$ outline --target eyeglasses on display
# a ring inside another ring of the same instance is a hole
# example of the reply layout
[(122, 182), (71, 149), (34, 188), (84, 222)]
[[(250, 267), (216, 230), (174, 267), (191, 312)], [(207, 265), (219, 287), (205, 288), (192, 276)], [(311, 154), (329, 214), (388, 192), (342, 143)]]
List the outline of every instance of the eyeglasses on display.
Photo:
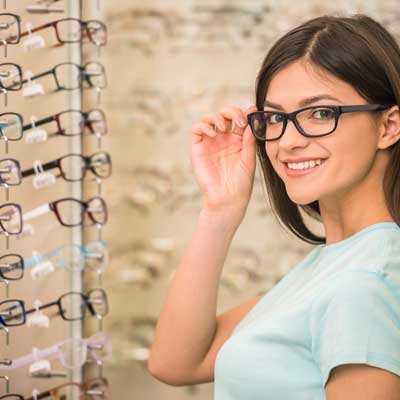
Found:
[(9, 300), (15, 303), (6, 304), (2, 307), (4, 302), (0, 303), (0, 316), (3, 316), (3, 326), (23, 325), (26, 321), (26, 316), (41, 310), (56, 306), (59, 309), (56, 315), (60, 315), (64, 321), (75, 321), (84, 319), (88, 309), (91, 315), (100, 319), (108, 313), (108, 302), (106, 292), (100, 288), (89, 290), (86, 295), (80, 292), (68, 292), (64, 294), (57, 300), (32, 309), (26, 310), (22, 301), (18, 300)]
[[(29, 354), (13, 360), (12, 359), (10, 365), (0, 365), (0, 370), (14, 370), (33, 363), (38, 360), (43, 359), (57, 359), (65, 368), (70, 369), (82, 367), (89, 359), (99, 361), (110, 356), (112, 352), (112, 348), (111, 337), (107, 334), (103, 332), (99, 332), (88, 338), (74, 338), (68, 339), (44, 349), (40, 349), (36, 348)], [(77, 357), (71, 357), (72, 349), (76, 350)]]
[(23, 126), (20, 134), (20, 138), (22, 135), (22, 131), (30, 130), (48, 123), (55, 122), (57, 126), (57, 130), (53, 133), (51, 133), (47, 136), (51, 137), (59, 135), (64, 136), (75, 136), (89, 134), (100, 136), (107, 134), (107, 125), (105, 113), (100, 109), (92, 109), (86, 112), (70, 109), (30, 123)]
[(54, 212), (60, 224), (66, 227), (83, 226), (102, 225), (106, 224), (108, 217), (108, 212), (106, 204), (103, 198), (96, 196), (86, 201), (70, 197), (60, 199), (43, 205), (23, 214), (23, 220), (24, 222), (45, 214), (49, 212)]
[[(102, 273), (108, 264), (109, 255), (106, 243), (102, 240), (95, 240), (84, 245), (68, 244), (57, 248), (50, 252), (41, 254), (39, 253), (24, 261), (25, 270), (36, 266), (43, 262), (48, 261), (52, 262), (55, 268), (62, 268), (68, 271), (82, 271), (87, 268), (98, 273)], [(9, 265), (13, 265), (11, 261)]]
[(47, 28), (54, 28), (57, 40), (60, 45), (64, 44), (82, 42), (86, 40), (98, 46), (104, 46), (107, 42), (107, 30), (106, 26), (103, 22), (96, 20), (83, 21), (76, 18), (62, 18), (34, 28), (21, 34), (21, 37), (43, 30)]
[(256, 139), (263, 141), (271, 141), (279, 139), (285, 131), (288, 120), (292, 121), (297, 129), (303, 136), (310, 137), (319, 137), (327, 135), (335, 131), (338, 124), (339, 117), (344, 113), (348, 113), (366, 111), (379, 111), (387, 109), (394, 105), (368, 104), (361, 105), (348, 105), (344, 106), (330, 105), (322, 105), (305, 107), (289, 113), (274, 111), (257, 111), (247, 115), (247, 120)]
[[(84, 156), (80, 154), (68, 154), (53, 161), (48, 162), (41, 165), (43, 171), (45, 171), (57, 168), (61, 174), (57, 177), (62, 177), (64, 180), (73, 182), (76, 181), (81, 181), (85, 179), (88, 171), (91, 171), (94, 176), (98, 178), (106, 178), (110, 176), (112, 168), (110, 154), (101, 150), (89, 156)], [(36, 172), (34, 168), (33, 168), (22, 171), (22, 177), (27, 177), (35, 174)]]
[[(48, 399), (52, 400), (67, 399), (69, 395), (73, 398), (85, 400), (107, 400), (109, 397), (109, 384), (107, 378), (96, 378), (81, 384), (72, 382), (63, 384), (36, 395), (36, 399), (33, 397), (26, 398), (22, 397), (23, 400), (37, 400)], [(11, 397), (10, 400), (14, 400)]]
[[(53, 76), (57, 87), (56, 91), (65, 90), (73, 90), (83, 87), (83, 82), (87, 83), (88, 87), (93, 88), (102, 89), (107, 86), (107, 81), (104, 66), (97, 62), (88, 62), (82, 66), (72, 62), (63, 62), (44, 72), (34, 75), (28, 79), (23, 79), (21, 84), (25, 84), (29, 82), (49, 75)], [(18, 84), (13, 84), (6, 88), (8, 90), (16, 90), (15, 88)]]

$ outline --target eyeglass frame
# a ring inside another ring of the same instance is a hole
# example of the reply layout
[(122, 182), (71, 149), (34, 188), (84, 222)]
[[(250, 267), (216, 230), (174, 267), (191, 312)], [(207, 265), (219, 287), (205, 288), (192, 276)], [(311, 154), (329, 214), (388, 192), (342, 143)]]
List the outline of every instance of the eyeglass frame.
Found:
[[(78, 383), (72, 382), (62, 384), (56, 387), (50, 389), (37, 395), (36, 398), (32, 397), (26, 398), (25, 400), (40, 400), (46, 398), (53, 397), (54, 395), (58, 395), (58, 391), (66, 387), (70, 387), (74, 386), (79, 387), (80, 391), (86, 396), (90, 396), (91, 398), (91, 393), (89, 392), (92, 388), (91, 386), (96, 383), (102, 384), (104, 388), (106, 388), (107, 392), (103, 394), (105, 394), (104, 399), (107, 399), (108, 395), (109, 384), (108, 380), (104, 377), (97, 377), (82, 383)], [(24, 399), (22, 396), (22, 400)]]
[[(13, 13), (0, 13), (0, 17), (4, 15), (6, 15), (14, 17), (16, 19), (18, 28), (18, 34), (16, 38), (14, 41), (11, 41), (5, 40), (7, 44), (17, 44), (20, 42), (21, 34), (21, 18), (20, 16)], [(3, 45), (3, 42), (0, 41), (1, 44), (0, 45)]]
[[(54, 306), (58, 306), (58, 312), (54, 315), (60, 315), (64, 321), (72, 321), (83, 320), (86, 315), (86, 309), (89, 309), (91, 316), (101, 317), (101, 318), (108, 314), (109, 310), (109, 307), (107, 294), (104, 289), (100, 288), (95, 288), (90, 290), (85, 294), (81, 292), (75, 292), (73, 291), (65, 293), (58, 298), (57, 300), (41, 305), (37, 308), (33, 308), (28, 310), (24, 307), (24, 302), (21, 300), (11, 299), (13, 300), (6, 300), (0, 303), (0, 305), (5, 302), (10, 301), (17, 301), (22, 304), (23, 312), (24, 322), (16, 325), (23, 325), (26, 321), (26, 316), (35, 312)], [(82, 318), (69, 318), (65, 316), (63, 311), (61, 301), (66, 297), (71, 295), (80, 295), (82, 302), (86, 307), (81, 310), (82, 314)], [(103, 297), (106, 311), (103, 315), (96, 313), (95, 309), (91, 303), (90, 298), (91, 293), (96, 291), (102, 292)], [(14, 319), (21, 316), (21, 314), (19, 314), (10, 319)]]
[[(23, 278), (25, 269), (25, 262), (24, 258), (20, 255), (15, 253), (11, 253), (0, 256), (0, 278), (9, 281), (19, 280)], [(22, 266), (18, 269), (21, 269), (21, 276), (17, 278), (10, 278), (5, 276), (3, 270), (3, 268), (8, 268), (12, 267), (12, 269), (17, 269), (18, 264)], [(18, 257), (19, 261), (18, 262), (6, 265), (1, 265), (2, 259), (3, 259), (10, 256)]]
[[(107, 41), (107, 28), (105, 24), (101, 21), (97, 20), (90, 20), (84, 21), (77, 18), (62, 18), (34, 28), (30, 32), (28, 31), (24, 32), (19, 35), (23, 37), (36, 32), (53, 26), (55, 30), (57, 40), (60, 44), (73, 43), (77, 43), (82, 42), (84, 38), (82, 32), (79, 40), (70, 40), (66, 41), (61, 39), (58, 31), (57, 24), (64, 21), (71, 21), (71, 20), (79, 22), (81, 27), (81, 31), (85, 31), (90, 42), (98, 46), (102, 46), (106, 45)], [(90, 32), (87, 27), (87, 25), (92, 22), (97, 22), (103, 29), (105, 33), (105, 42), (101, 44), (98, 44), (93, 41)]]
[(63, 114), (73, 112), (79, 112), (83, 118), (83, 127), (88, 127), (91, 134), (98, 135), (94, 130), (92, 125), (94, 122), (89, 119), (89, 114), (93, 112), (99, 112), (102, 117), (102, 121), (105, 127), (104, 133), (103, 133), (98, 136), (104, 136), (107, 132), (107, 123), (105, 114), (103, 110), (98, 108), (94, 108), (84, 112), (77, 109), (69, 109), (55, 114), (37, 121), (32, 122), (29, 124), (23, 125), (22, 130), (23, 132), (27, 130), (33, 129), (44, 124), (49, 123), (55, 121), (57, 125), (58, 131), (48, 136), (54, 136), (58, 135), (70, 137), (75, 136), (79, 136), (83, 135), (83, 129), (80, 133), (76, 134), (65, 134), (62, 128), (60, 120), (60, 116)]
[(18, 171), (18, 182), (16, 183), (10, 183), (12, 184), (3, 181), (2, 178), (2, 173), (8, 173), (6, 172), (2, 172), (0, 167), (0, 186), (6, 186), (4, 187), (12, 186), (16, 186), (21, 184), (22, 180), (22, 174), (20, 162), (16, 159), (10, 158), (6, 158), (4, 159), (0, 159), (0, 164), (4, 161), (11, 161), (15, 163), (17, 171)]
[(16, 299), (6, 299), (8, 300), (0, 301), (0, 305), (11, 302), (18, 303), (22, 310), (22, 314), (19, 314), (9, 319), (14, 319), (22, 316), (22, 322), (20, 322), (13, 324), (7, 324), (4, 318), (0, 315), (0, 325), (7, 327), (14, 326), (20, 326), (25, 324), (26, 322), (26, 311), (25, 304), (24, 300)]
[(2, 89), (5, 91), (18, 91), (22, 89), (23, 83), (23, 72), (22, 67), (18, 64), (10, 62), (6, 62), (4, 63), (0, 63), (0, 67), (6, 65), (11, 65), (17, 68), (19, 74), (19, 78), (20, 78), (19, 82), (14, 84), (9, 87), (6, 87), (3, 85), (1, 77), (0, 78), (0, 90)]
[[(37, 217), (45, 214), (49, 212), (54, 212), (58, 221), (59, 221), (62, 226), (69, 227), (82, 226), (103, 225), (107, 224), (108, 218), (108, 210), (107, 205), (105, 201), (102, 197), (98, 196), (93, 196), (86, 201), (72, 197), (67, 197), (56, 200), (45, 204), (27, 212), (22, 215), (22, 221), (24, 222)], [(82, 212), (81, 213), (82, 220), (80, 223), (72, 224), (71, 223), (67, 224), (62, 220), (61, 215), (57, 207), (59, 203), (63, 202), (66, 201), (72, 201), (81, 205)], [(89, 203), (95, 199), (99, 200), (103, 206), (104, 214), (104, 221), (101, 222), (97, 221), (89, 210)], [(93, 224), (89, 225), (85, 225), (84, 222), (85, 213), (87, 213)]]
[[(88, 170), (90, 170), (96, 177), (101, 178), (107, 178), (111, 175), (112, 171), (112, 165), (111, 158), (109, 153), (105, 151), (97, 151), (89, 156), (85, 156), (79, 153), (70, 153), (56, 159), (48, 162), (41, 165), (44, 171), (56, 168), (58, 168), (61, 174), (56, 177), (62, 177), (66, 181), (73, 182), (82, 181), (84, 180)], [(78, 156), (83, 160), (84, 164), (84, 170), (82, 174), (82, 178), (78, 179), (73, 179), (67, 178), (62, 168), (62, 160), (63, 160), (72, 156)], [(91, 159), (100, 154), (104, 155), (106, 159), (109, 166), (109, 171), (107, 175), (102, 175), (98, 174), (95, 167), (91, 165)], [(21, 173), (22, 178), (30, 176), (35, 174), (36, 172), (34, 168), (23, 170)]]
[(0, 209), (7, 206), (13, 206), (17, 208), (19, 215), (20, 226), (20, 230), (17, 232), (10, 232), (5, 229), (2, 221), (1, 218), (4, 214), (1, 214), (0, 212), (0, 227), (1, 229), (0, 234), (11, 235), (17, 235), (21, 233), (23, 229), (23, 222), (22, 213), (22, 209), (20, 205), (16, 203), (4, 203), (0, 205)]
[[(82, 65), (72, 62), (65, 62), (59, 63), (52, 68), (41, 73), (32, 76), (27, 79), (22, 79), (21, 86), (29, 82), (43, 77), (52, 74), (55, 80), (57, 88), (56, 91), (65, 90), (74, 90), (79, 89), (83, 87), (83, 81), (86, 81), (91, 88), (95, 87), (99, 89), (103, 89), (107, 87), (107, 80), (104, 65), (99, 62), (95, 61), (90, 61)], [(78, 68), (80, 72), (79, 79), (79, 86), (70, 88), (68, 88), (61, 86), (57, 78), (56, 72), (58, 67), (62, 66), (65, 65), (73, 65)], [(102, 74), (104, 78), (104, 85), (98, 87), (93, 84), (90, 78), (90, 74), (84, 71), (89, 64), (96, 64), (100, 66), (102, 71)], [(17, 90), (21, 89), (7, 89), (5, 90)], [(5, 64), (13, 64), (11, 63), (2, 63)]]
[[(347, 113), (363, 111), (383, 111), (397, 104), (389, 104), (385, 105), (379, 104), (365, 104), (361, 105), (347, 105), (343, 106), (335, 105), (317, 105), (304, 107), (292, 112), (288, 113), (277, 111), (263, 110), (250, 113), (247, 116), (248, 123), (254, 136), (257, 140), (262, 142), (279, 140), (285, 132), (287, 126), (288, 120), (291, 120), (294, 124), (299, 133), (306, 137), (319, 137), (326, 136), (334, 132), (337, 127), (340, 115), (344, 113)], [(330, 108), (334, 111), (335, 119), (335, 124), (333, 129), (327, 133), (316, 135), (307, 134), (303, 129), (297, 119), (296, 115), (306, 109)], [(253, 120), (255, 115), (263, 115), (267, 113), (271, 113), (283, 116), (283, 125), (281, 134), (276, 138), (272, 139), (260, 138), (255, 134), (253, 126)]]
[(12, 112), (3, 112), (5, 113), (0, 113), (0, 118), (5, 115), (10, 115), (10, 114), (15, 116), (19, 119), (20, 127), (21, 127), (20, 132), (18, 138), (8, 138), (9, 137), (5, 135), (2, 130), (1, 123), (0, 124), (0, 138), (1, 140), (4, 136), (5, 137), (7, 138), (7, 141), (17, 141), (21, 140), (22, 136), (23, 128), (23, 117), (20, 113)]
[[(107, 246), (105, 241), (101, 240), (95, 240), (83, 245), (73, 244), (69, 244), (58, 247), (54, 250), (50, 252), (36, 255), (24, 261), (24, 269), (32, 268), (39, 263), (49, 260), (53, 257), (57, 257), (64, 249), (68, 248), (70, 249), (77, 248), (82, 256), (81, 263), (79, 271), (85, 271), (84, 263), (86, 258), (98, 257), (95, 255), (91, 255), (92, 251), (91, 246), (97, 245), (102, 247), (103, 253), (101, 256), (105, 265), (104, 264), (103, 270), (108, 263), (108, 259), (109, 255)], [(63, 262), (61, 265), (56, 265), (56, 268), (60, 268), (69, 269)], [(97, 269), (95, 270), (99, 273)]]
[[(83, 226), (84, 219), (84, 215), (86, 212), (91, 221), (95, 224), (103, 225), (107, 223), (108, 219), (108, 211), (106, 203), (102, 197), (98, 196), (95, 196), (90, 198), (86, 201), (71, 197), (67, 197), (48, 203), (50, 210), (54, 212), (61, 225), (66, 227)], [(58, 208), (57, 209), (58, 204), (67, 200), (76, 202), (81, 204), (82, 208), (82, 213), (81, 211), (82, 219), (82, 223), (76, 224), (65, 224), (62, 219), (60, 214)], [(104, 222), (101, 223), (94, 218), (92, 214), (89, 210), (89, 203), (95, 199), (99, 200), (102, 204), (104, 211)]]

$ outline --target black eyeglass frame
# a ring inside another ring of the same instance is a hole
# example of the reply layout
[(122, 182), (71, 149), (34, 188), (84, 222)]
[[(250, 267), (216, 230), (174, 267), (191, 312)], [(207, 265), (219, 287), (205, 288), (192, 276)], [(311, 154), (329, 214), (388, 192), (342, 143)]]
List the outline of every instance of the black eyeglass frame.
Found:
[[(86, 310), (87, 308), (92, 316), (103, 317), (109, 313), (109, 307), (107, 294), (104, 289), (100, 288), (95, 288), (90, 290), (85, 294), (81, 292), (75, 292), (73, 291), (65, 293), (58, 298), (57, 300), (40, 306), (38, 309), (41, 310), (54, 306), (57, 306), (59, 311), (58, 311), (57, 315), (60, 315), (63, 320), (68, 321), (72, 321), (83, 320), (86, 315)], [(82, 314), (82, 318), (70, 318), (66, 316), (62, 307), (62, 303), (63, 299), (71, 295), (78, 295), (80, 296), (85, 307), (81, 310)], [(92, 293), (94, 293), (99, 291), (104, 299), (105, 311), (102, 315), (98, 314), (93, 306), (90, 298)], [(36, 308), (24, 311), (26, 315), (36, 312)]]
[[(74, 90), (79, 89), (83, 87), (83, 82), (86, 81), (90, 88), (94, 87), (99, 89), (103, 89), (107, 87), (107, 79), (105, 70), (104, 65), (96, 61), (90, 61), (82, 65), (72, 62), (63, 62), (56, 65), (52, 68), (48, 70), (30, 77), (30, 79), (22, 79), (22, 85), (34, 80), (41, 78), (48, 75), (52, 74), (56, 83), (57, 88), (56, 91), (65, 90)], [(61, 85), (57, 77), (57, 69), (65, 65), (73, 65), (79, 69), (79, 82), (78, 86), (70, 87), (65, 87)], [(104, 80), (104, 85), (100, 86), (96, 86), (92, 81), (89, 73), (87, 73), (86, 69), (89, 64), (96, 64), (100, 66), (101, 70)], [(19, 90), (17, 89), (13, 89), (5, 88), (8, 90)], [(11, 88), (14, 86), (12, 84)]]
[[(348, 113), (364, 111), (379, 111), (387, 109), (397, 104), (389, 104), (385, 105), (381, 104), (365, 104), (361, 105), (348, 105), (344, 106), (332, 105), (322, 105), (308, 106), (289, 113), (277, 111), (263, 110), (247, 114), (247, 120), (253, 134), (257, 140), (262, 142), (279, 140), (285, 132), (288, 120), (292, 121), (299, 132), (306, 137), (320, 137), (328, 135), (335, 131), (337, 127), (340, 115), (344, 113)], [(334, 112), (335, 118), (335, 124), (333, 129), (329, 132), (317, 135), (312, 135), (308, 134), (303, 130), (296, 117), (298, 113), (308, 109), (318, 109), (321, 108), (329, 108)], [(271, 139), (261, 138), (256, 135), (253, 121), (254, 121), (255, 116), (268, 114), (275, 114), (283, 116), (283, 121), (282, 132), (277, 138)]]
[[(43, 171), (58, 168), (60, 172), (60, 176), (66, 181), (75, 182), (84, 180), (88, 170), (89, 170), (97, 177), (102, 179), (107, 178), (111, 175), (112, 169), (112, 165), (111, 158), (109, 153), (104, 151), (98, 151), (89, 156), (85, 156), (81, 154), (77, 153), (70, 153), (59, 158), (55, 160), (42, 164)], [(72, 179), (68, 178), (63, 170), (62, 165), (63, 160), (71, 157), (72, 156), (81, 158), (84, 164), (84, 170), (82, 173), (82, 178), (78, 179)], [(106, 159), (109, 166), (108, 174), (102, 175), (97, 172), (95, 167), (91, 165), (92, 159), (99, 155), (104, 155)], [(24, 178), (35, 174), (35, 168), (24, 170), (21, 172), (21, 176)]]
[[(6, 40), (6, 43), (9, 44), (17, 44), (20, 42), (21, 36), (21, 18), (19, 15), (12, 13), (0, 13), (0, 16), (4, 16), (6, 15), (11, 16), (16, 19), (18, 29), (18, 33), (16, 37), (14, 38), (13, 36), (13, 40), (10, 41)], [(0, 44), (3, 45), (3, 44), (4, 43)]]

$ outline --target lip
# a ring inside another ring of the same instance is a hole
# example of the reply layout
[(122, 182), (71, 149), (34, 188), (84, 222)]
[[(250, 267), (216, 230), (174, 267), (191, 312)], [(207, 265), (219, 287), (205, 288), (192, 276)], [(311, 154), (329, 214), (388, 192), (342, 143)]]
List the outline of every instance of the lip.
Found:
[(318, 170), (326, 163), (326, 158), (320, 165), (315, 167), (302, 170), (295, 170), (291, 169), (288, 167), (286, 162), (283, 162), (285, 169), (286, 174), (290, 177), (298, 177), (310, 174)]

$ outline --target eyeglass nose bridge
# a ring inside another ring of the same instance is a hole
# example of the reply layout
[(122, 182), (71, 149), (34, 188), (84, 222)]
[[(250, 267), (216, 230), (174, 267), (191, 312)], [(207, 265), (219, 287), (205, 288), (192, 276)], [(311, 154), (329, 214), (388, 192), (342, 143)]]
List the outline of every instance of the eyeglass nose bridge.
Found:
[(297, 114), (303, 111), (304, 110), (298, 110), (288, 113), (284, 113), (284, 118), (282, 132), (278, 139), (280, 139), (286, 131), (288, 120), (292, 121), (297, 130), (301, 135), (305, 137), (310, 137), (304, 131), (300, 125), (297, 119)]

